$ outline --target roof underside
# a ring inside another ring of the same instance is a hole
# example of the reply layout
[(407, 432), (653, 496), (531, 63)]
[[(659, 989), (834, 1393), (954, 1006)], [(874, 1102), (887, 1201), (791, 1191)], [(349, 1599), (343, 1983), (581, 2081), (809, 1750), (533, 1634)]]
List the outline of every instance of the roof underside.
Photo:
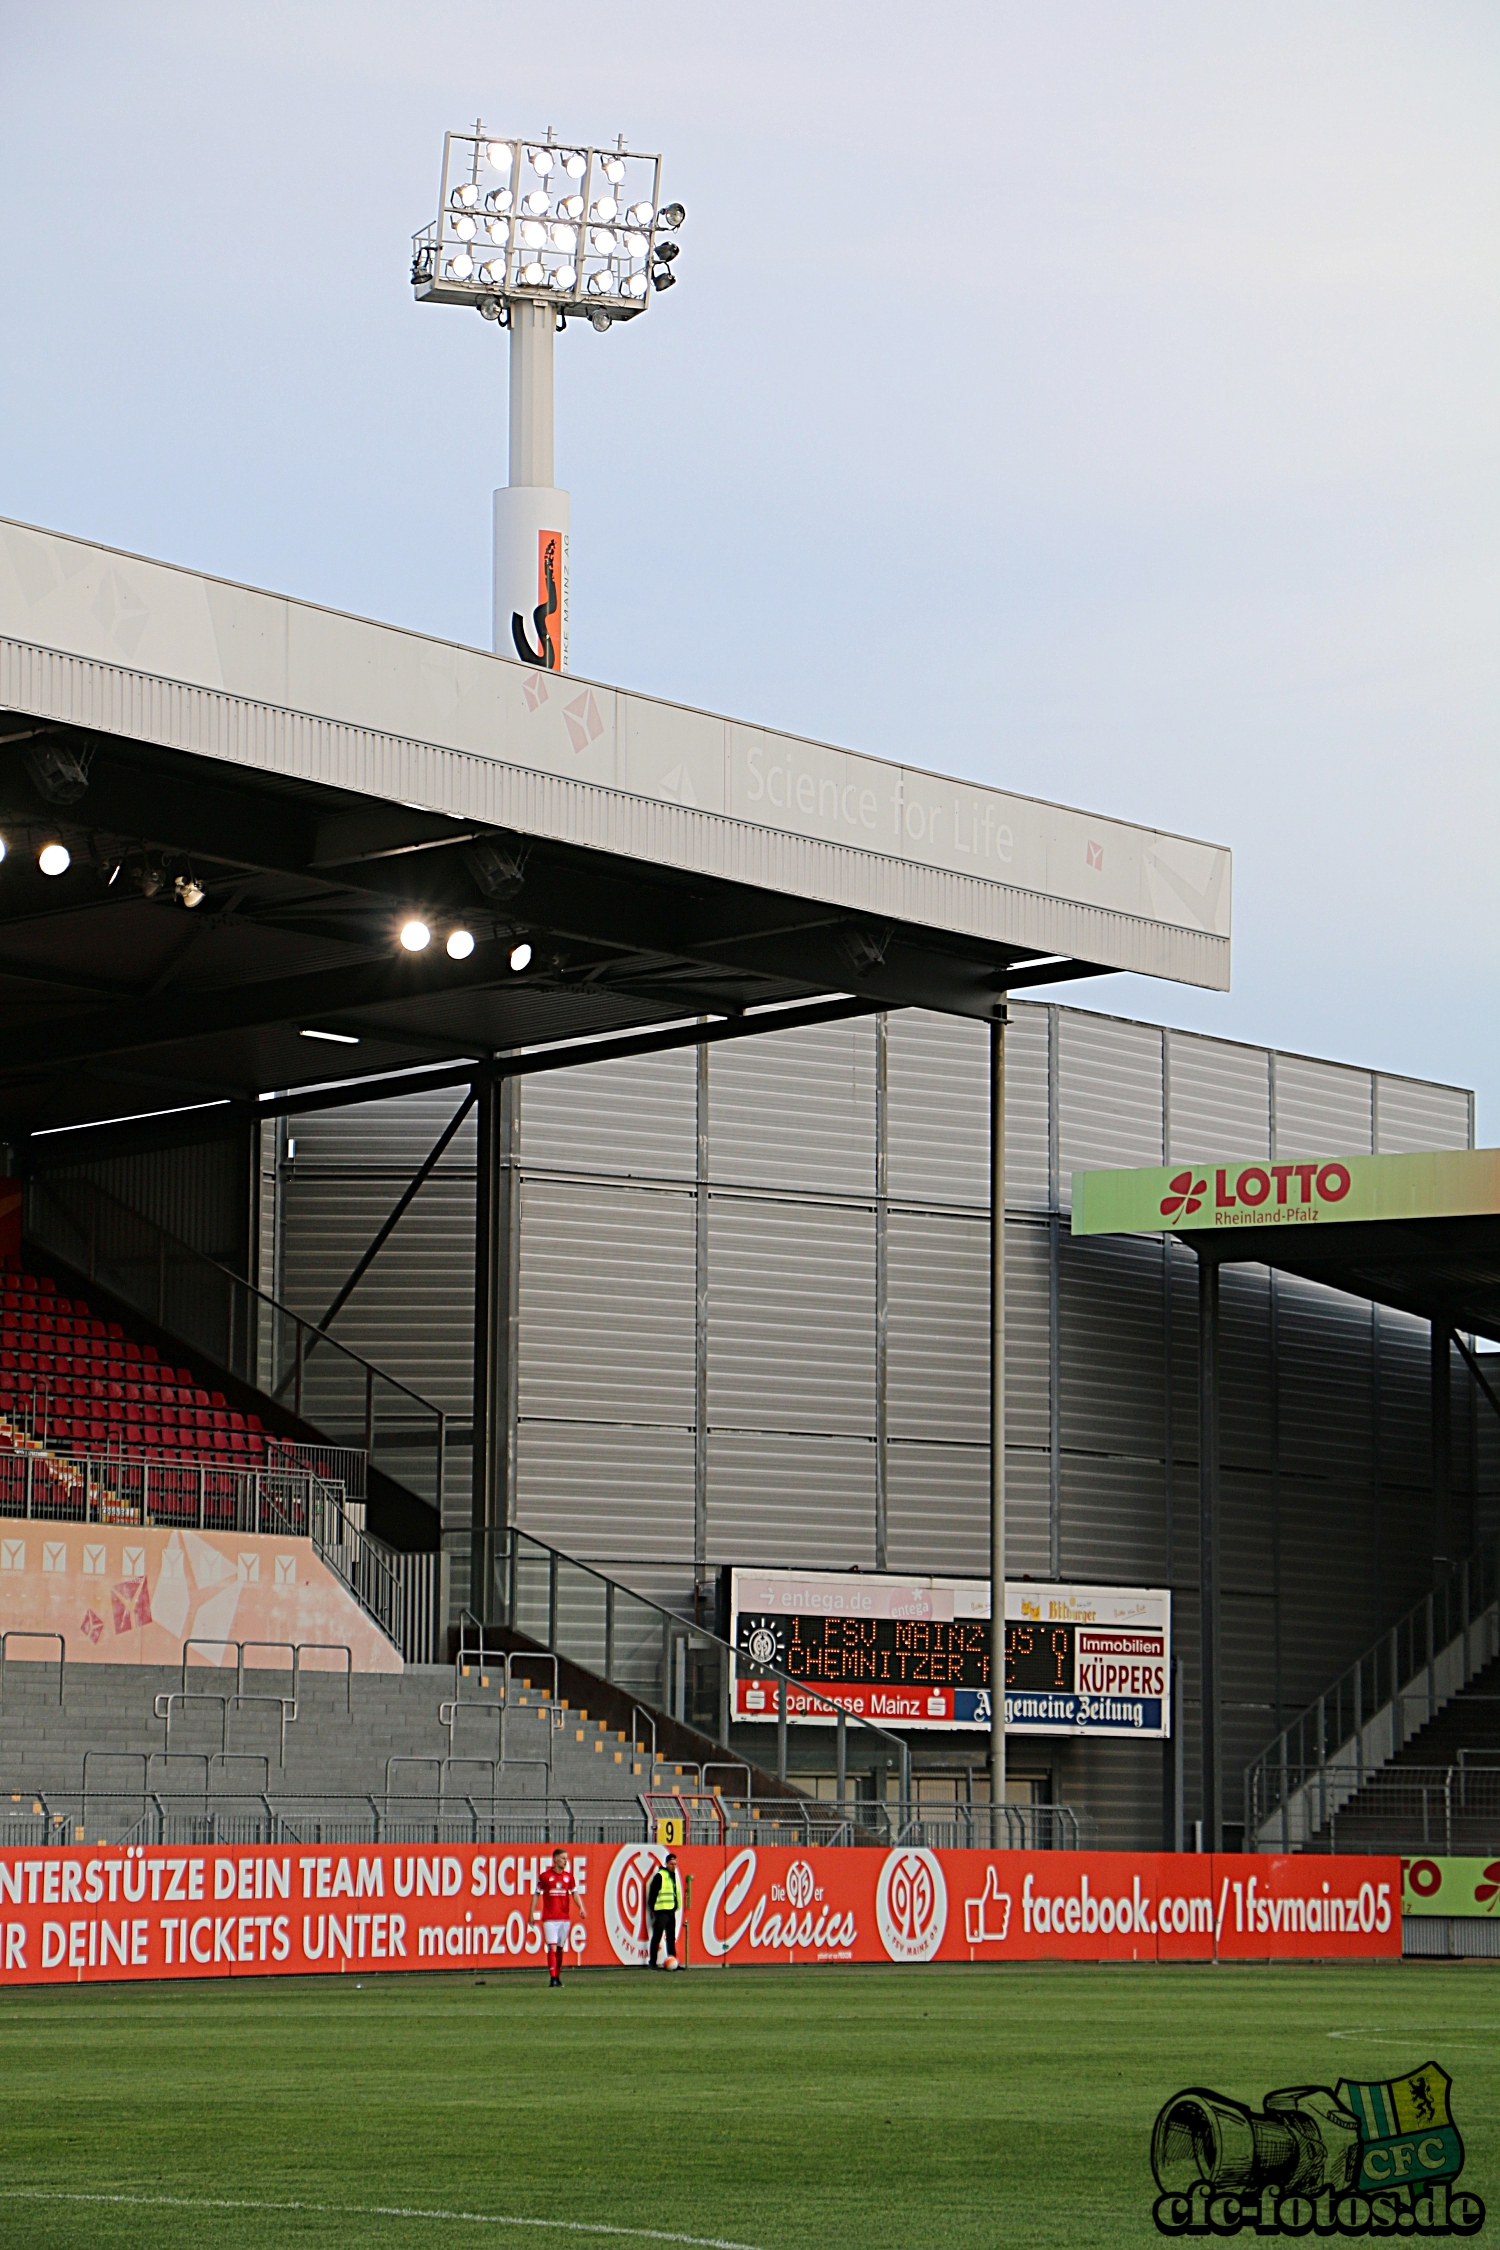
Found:
[[(509, 1050), (839, 995), (872, 1007), (912, 1005), (991, 1019), (1010, 988), (1129, 969), (1223, 987), (1229, 978), (1228, 851), (691, 711), (3, 521), (0, 525), (0, 997), (0, 1132), (12, 1142), (59, 1127), (493, 1055)], [(41, 875), (36, 853), (49, 838), (66, 844), (73, 863), (60, 878)], [(414, 915), (434, 930), (427, 951), (404, 953), (397, 932)], [(443, 938), (458, 923), (477, 940), (469, 959), (449, 959)], [(508, 966), (520, 937), (534, 950), (523, 975)], [(205, 893), (187, 909), (179, 877)]]
[(1349, 1293), (1500, 1342), (1500, 1216), (1484, 1215), (1357, 1222), (1322, 1229), (1292, 1226), (1259, 1230), (1253, 1236), (1219, 1233), (1181, 1237), (1218, 1262), (1256, 1262), (1271, 1265)]

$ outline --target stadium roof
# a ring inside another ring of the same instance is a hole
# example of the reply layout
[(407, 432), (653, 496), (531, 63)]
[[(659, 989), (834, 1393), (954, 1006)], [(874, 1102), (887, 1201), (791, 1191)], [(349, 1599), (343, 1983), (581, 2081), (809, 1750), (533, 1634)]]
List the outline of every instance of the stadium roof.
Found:
[[(1124, 969), (1225, 989), (1229, 975), (1230, 855), (1225, 849), (837, 749), (0, 520), (0, 967), (0, 1137), (351, 1077), (841, 994), (868, 1006), (915, 1004), (988, 1018), (1014, 987)], [(414, 914), (434, 929), (426, 952), (403, 953), (396, 932)], [(37, 869), (45, 842), (65, 844), (72, 864), (54, 879)], [(476, 937), (468, 959), (449, 959), (442, 941), (455, 924)], [(524, 977), (508, 967), (520, 937), (534, 948)], [(185, 912), (178, 879), (205, 895)]]
[(1481, 1149), (1367, 1156), (1317, 1156), (1292, 1162), (1255, 1159), (1073, 1174), (1072, 1232), (1078, 1234), (1163, 1232), (1178, 1234), (1216, 1262), (1251, 1261), (1272, 1265), (1449, 1326), (1500, 1341), (1500, 1149)]

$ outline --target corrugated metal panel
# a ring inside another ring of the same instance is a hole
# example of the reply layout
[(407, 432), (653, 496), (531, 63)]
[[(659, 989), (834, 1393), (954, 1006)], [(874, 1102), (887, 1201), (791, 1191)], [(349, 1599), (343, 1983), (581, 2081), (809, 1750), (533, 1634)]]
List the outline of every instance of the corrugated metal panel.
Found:
[[(1012, 1002), (1006, 1038), (1005, 1201), (1008, 1210), (1049, 1208), (1049, 1014), (1046, 1007)], [(977, 1200), (989, 1203), (987, 1177)], [(980, 1145), (982, 1154), (987, 1155), (987, 1121)]]
[(1372, 1354), (1368, 1304), (1282, 1274), (1278, 1281), (1278, 1327), (1281, 1359), (1280, 1424), (1283, 1459), (1297, 1462), (1303, 1474), (1369, 1486), (1372, 1475)]
[(696, 1056), (692, 1050), (680, 1050), (539, 1075), (522, 1082), (520, 1151), (523, 1164), (598, 1174), (693, 1179), (696, 1165)]
[(1052, 1795), (1058, 1802), (1087, 1807), (1098, 1823), (1100, 1849), (1157, 1848), (1162, 1839), (1163, 1759), (1170, 1746), (1155, 1740), (1106, 1742), (1097, 1738), (1058, 1739), (1023, 1747), (1028, 1752), (1045, 1752), (1052, 1769)]
[(1429, 1323), (1388, 1308), (1379, 1309), (1380, 1364), (1380, 1400), (1379, 1445), (1383, 1481), (1393, 1486), (1405, 1484), (1431, 1492), (1431, 1353)]
[(988, 1207), (989, 1198), (989, 1031), (984, 1025), (916, 1010), (899, 1010), (888, 1018), (887, 1078), (889, 1110), (888, 1194), (895, 1199)]
[(1266, 1267), (1230, 1265), (1220, 1275), (1220, 1455), (1223, 1466), (1270, 1470), (1273, 1424), (1272, 1367), (1270, 1324), (1270, 1279)]
[[(1050, 1576), (1050, 1502), (1051, 1484), (1049, 1456), (1042, 1452), (1006, 1445), (1005, 1531), (1007, 1577), (1030, 1574), (1041, 1579)], [(983, 1517), (974, 1530), (975, 1545), (982, 1551), (981, 1569), (988, 1568), (988, 1498), (986, 1485)], [(985, 1455), (985, 1473), (987, 1478), (989, 1456)]]
[[(1048, 1450), (1051, 1437), (1050, 1309), (1050, 1224), (1046, 1221), (1008, 1219), (1005, 1236), (1005, 1414), (1008, 1445)], [(985, 1301), (975, 1352), (974, 1381), (988, 1386), (988, 1242), (983, 1271)], [(988, 1438), (987, 1398), (984, 1427), (974, 1434)]]
[[(1296, 1713), (1325, 1689), (1368, 1645), (1387, 1618), (1374, 1613), (1371, 1597), (1371, 1505), (1369, 1492), (1350, 1483), (1314, 1482), (1284, 1474), (1282, 1480), (1281, 1546), (1282, 1688), (1287, 1711)], [(1330, 1556), (1339, 1557), (1336, 1576), (1330, 1569)]]
[(713, 1194), (709, 1206), (708, 1394), (710, 1428), (874, 1435), (875, 1421), (874, 1213), (854, 1209), (785, 1204)]
[(1060, 1200), (1070, 1210), (1072, 1170), (1156, 1165), (1161, 1161), (1162, 1137), (1161, 1032), (1153, 1027), (1072, 1010), (1059, 1011), (1058, 1096), (1059, 1100)]
[(245, 1274), (251, 1204), (250, 1134), (243, 1137), (160, 1151), (143, 1152), (73, 1167), (48, 1175), (60, 1181), (89, 1179), (159, 1227), (241, 1275)]
[(1367, 1155), (1371, 1150), (1372, 1116), (1372, 1082), (1369, 1072), (1280, 1053), (1275, 1056), (1275, 1155), (1282, 1160), (1326, 1152)]
[(529, 1178), (522, 1181), (519, 1322), (519, 1411), (522, 1417), (633, 1424), (663, 1423), (690, 1430), (694, 1420), (694, 1206), (691, 1194)]
[[(464, 1097), (462, 1090), (449, 1089), (301, 1115), (289, 1122), (288, 1131), (296, 1143), (296, 1163), (304, 1172), (323, 1164), (369, 1173), (379, 1172), (398, 1182), (409, 1180), (452, 1119)], [(472, 1113), (444, 1155), (444, 1172), (475, 1166), (476, 1128)]]
[(1462, 1149), (1471, 1145), (1471, 1096), (1461, 1089), (1377, 1073), (1375, 1084), (1378, 1148), (1380, 1153), (1416, 1152), (1439, 1149)]
[(892, 1442), (887, 1453), (887, 1531), (889, 1568), (919, 1572), (983, 1573), (988, 1567), (989, 1448), (954, 1444)]
[(1074, 1238), (1064, 1235), (1061, 1244), (1061, 1436), (1064, 1450), (1092, 1454), (1132, 1454), (1161, 1459), (1164, 1403), (1160, 1249), (1138, 1238)]
[(1267, 1051), (1175, 1031), (1167, 1033), (1169, 1161), (1201, 1162), (1231, 1156), (1249, 1158), (1270, 1156), (1269, 1065)]
[(714, 1431), (709, 1440), (708, 1558), (712, 1562), (839, 1568), (874, 1567), (875, 1484), (873, 1443), (841, 1437)]
[(1165, 1508), (1163, 1470), (1159, 1460), (1065, 1453), (1062, 1459), (1062, 1577), (1084, 1583), (1160, 1584), (1165, 1568)]
[(659, 1429), (521, 1421), (517, 1434), (518, 1522), (523, 1529), (583, 1560), (632, 1557), (669, 1565), (675, 1555), (691, 1559), (693, 1536), (693, 1447), (691, 1433)]
[(1275, 1551), (1273, 1490), (1268, 1472), (1254, 1473), (1226, 1466), (1221, 1473), (1221, 1596), (1270, 1598), (1275, 1592)]
[(988, 1377), (989, 1249), (987, 1220), (891, 1211), (888, 1221), (888, 1433), (893, 1437), (988, 1445), (989, 1390)]
[(872, 1019), (858, 1019), (722, 1045), (709, 1051), (709, 1165), (713, 1184), (746, 1184), (838, 1194), (871, 1195), (874, 1191), (875, 1033)]

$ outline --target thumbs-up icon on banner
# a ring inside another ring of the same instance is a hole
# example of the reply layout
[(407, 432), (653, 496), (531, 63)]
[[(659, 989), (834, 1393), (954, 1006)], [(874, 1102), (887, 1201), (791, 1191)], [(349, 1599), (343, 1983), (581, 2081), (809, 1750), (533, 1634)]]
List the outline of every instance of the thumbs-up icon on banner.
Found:
[(980, 1896), (965, 1899), (965, 1921), (967, 1942), (972, 1946), (989, 1942), (1002, 1942), (1007, 1938), (1012, 1904), (1010, 1894), (1000, 1891), (997, 1868), (992, 1863), (987, 1867), (984, 1888)]

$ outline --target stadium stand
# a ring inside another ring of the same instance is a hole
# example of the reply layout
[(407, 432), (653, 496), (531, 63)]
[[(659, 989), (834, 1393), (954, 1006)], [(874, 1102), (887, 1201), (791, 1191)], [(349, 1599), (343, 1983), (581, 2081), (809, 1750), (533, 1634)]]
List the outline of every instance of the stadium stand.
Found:
[(209, 1388), (188, 1366), (164, 1363), (154, 1346), (128, 1337), (120, 1323), (94, 1317), (86, 1300), (63, 1297), (52, 1277), (11, 1270), (0, 1279), (0, 1452), (18, 1455), (112, 1454), (126, 1460), (184, 1463), (221, 1462), (244, 1468), (265, 1463), (268, 1439), (258, 1416), (231, 1410), (223, 1393)]

